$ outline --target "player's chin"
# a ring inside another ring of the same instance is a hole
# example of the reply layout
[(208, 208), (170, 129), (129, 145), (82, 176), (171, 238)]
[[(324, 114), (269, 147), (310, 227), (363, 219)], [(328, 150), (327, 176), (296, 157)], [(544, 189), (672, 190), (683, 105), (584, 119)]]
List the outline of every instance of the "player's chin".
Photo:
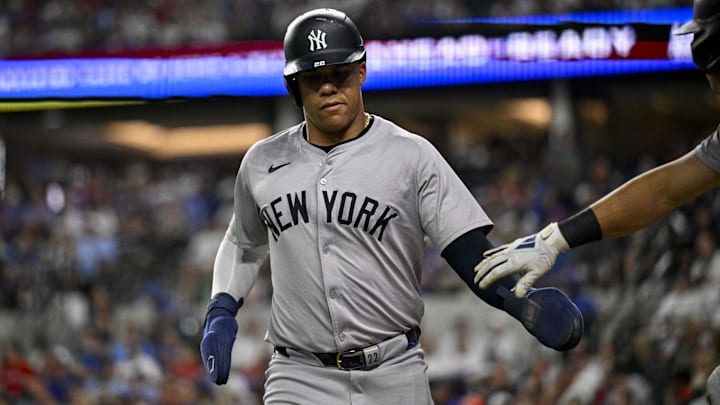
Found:
[(351, 120), (348, 114), (343, 112), (342, 114), (341, 112), (329, 113), (325, 112), (319, 116), (320, 126), (324, 127), (324, 129), (332, 131), (333, 130), (339, 130), (347, 126)]
[(350, 116), (348, 108), (344, 105), (339, 104), (331, 107), (323, 108), (318, 112), (318, 118), (328, 125), (339, 125), (346, 122), (350, 120)]

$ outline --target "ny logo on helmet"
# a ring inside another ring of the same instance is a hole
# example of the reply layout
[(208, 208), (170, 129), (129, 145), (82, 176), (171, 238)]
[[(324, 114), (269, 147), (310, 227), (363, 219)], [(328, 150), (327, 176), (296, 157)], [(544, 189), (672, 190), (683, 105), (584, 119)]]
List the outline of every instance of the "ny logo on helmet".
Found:
[(309, 41), (309, 50), (312, 52), (323, 49), (327, 48), (326, 39), (326, 33), (318, 29), (319, 30), (312, 30), (307, 37)]

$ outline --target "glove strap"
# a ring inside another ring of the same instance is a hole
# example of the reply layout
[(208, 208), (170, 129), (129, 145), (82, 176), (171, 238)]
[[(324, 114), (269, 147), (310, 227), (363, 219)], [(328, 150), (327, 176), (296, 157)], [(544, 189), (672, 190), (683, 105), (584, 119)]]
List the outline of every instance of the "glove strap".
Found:
[(215, 295), (209, 302), (206, 312), (206, 320), (211, 317), (220, 316), (230, 316), (235, 317), (238, 311), (243, 304), (244, 300), (243, 297), (236, 301), (229, 293), (222, 292)]
[(554, 247), (559, 252), (565, 252), (569, 250), (569, 245), (562, 233), (557, 222), (553, 222), (544, 228), (539, 232), (539, 236), (549, 245)]

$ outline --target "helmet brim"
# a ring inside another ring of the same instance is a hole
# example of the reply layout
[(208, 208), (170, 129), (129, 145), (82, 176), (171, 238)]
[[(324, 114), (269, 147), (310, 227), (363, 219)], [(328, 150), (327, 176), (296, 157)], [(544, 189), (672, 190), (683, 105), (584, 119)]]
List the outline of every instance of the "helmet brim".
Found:
[(675, 35), (684, 35), (692, 33), (696, 33), (700, 31), (702, 27), (694, 20), (692, 20), (681, 26), (676, 30), (672, 33)]
[(283, 73), (286, 77), (303, 71), (307, 71), (324, 66), (333, 65), (352, 63), (362, 60), (365, 56), (365, 49), (362, 47), (352, 53), (345, 50), (332, 51), (323, 53), (316, 58), (303, 57), (286, 63)]

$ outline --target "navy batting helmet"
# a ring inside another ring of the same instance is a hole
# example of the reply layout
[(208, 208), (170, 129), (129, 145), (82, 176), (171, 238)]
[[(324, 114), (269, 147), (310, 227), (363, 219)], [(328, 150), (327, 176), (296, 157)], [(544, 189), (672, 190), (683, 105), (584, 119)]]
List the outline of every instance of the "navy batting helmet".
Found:
[(678, 35), (688, 34), (692, 33), (694, 36), (691, 44), (693, 61), (699, 69), (707, 73), (720, 70), (720, 0), (695, 0), (693, 7), (693, 19), (679, 28), (674, 33)]
[(298, 106), (302, 105), (295, 75), (300, 72), (310, 70), (324, 66), (351, 63), (364, 60), (366, 55), (361, 34), (351, 19), (344, 13), (334, 9), (324, 8), (309, 11), (297, 17), (288, 25), (284, 38), (284, 48), (285, 60), (284, 75), (286, 87)]

